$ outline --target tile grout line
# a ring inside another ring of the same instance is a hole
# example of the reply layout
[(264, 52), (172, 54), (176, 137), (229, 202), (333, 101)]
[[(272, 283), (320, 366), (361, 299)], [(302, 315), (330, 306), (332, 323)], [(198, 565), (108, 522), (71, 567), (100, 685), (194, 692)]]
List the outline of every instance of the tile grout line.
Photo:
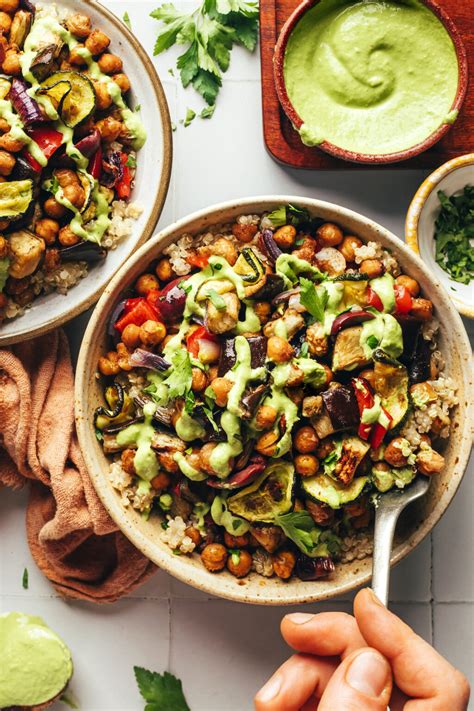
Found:
[(435, 618), (434, 611), (435, 607), (434, 590), (434, 547), (433, 534), (431, 531), (430, 536), (430, 591), (431, 595), (430, 604), (430, 610), (431, 644), (435, 649)]

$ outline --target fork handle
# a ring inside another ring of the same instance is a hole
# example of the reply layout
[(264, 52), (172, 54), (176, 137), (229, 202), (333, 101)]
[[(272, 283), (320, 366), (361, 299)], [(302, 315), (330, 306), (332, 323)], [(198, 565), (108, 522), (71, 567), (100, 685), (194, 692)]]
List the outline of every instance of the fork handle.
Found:
[(381, 509), (376, 510), (374, 533), (373, 567), (372, 574), (372, 589), (375, 594), (382, 603), (387, 607), (389, 592), (390, 568), (390, 562), (393, 540), (397, 521), (400, 514), (399, 510)]

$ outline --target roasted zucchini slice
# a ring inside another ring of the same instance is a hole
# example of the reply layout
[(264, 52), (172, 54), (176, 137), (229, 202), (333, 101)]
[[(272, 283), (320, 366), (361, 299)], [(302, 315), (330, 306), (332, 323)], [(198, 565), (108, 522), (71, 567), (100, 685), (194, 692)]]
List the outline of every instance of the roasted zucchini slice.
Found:
[(383, 407), (386, 409), (392, 418), (390, 430), (390, 434), (394, 434), (403, 426), (406, 421), (411, 409), (411, 404), (409, 392), (409, 379), (408, 372), (405, 366), (396, 360), (391, 358), (380, 349), (376, 349), (373, 355), (374, 362), (375, 384), (375, 391), (381, 399)]
[(50, 86), (37, 90), (37, 94), (48, 97), (52, 105), (57, 112), (61, 114), (64, 99), (71, 92), (71, 83), (66, 80), (61, 80)]
[[(40, 91), (44, 94), (50, 96), (52, 101), (60, 100), (60, 107), (58, 110), (65, 125), (71, 128), (75, 127), (84, 121), (94, 112), (96, 103), (94, 87), (92, 83), (88, 77), (78, 72), (68, 71), (61, 71), (53, 74), (42, 82)], [(71, 88), (67, 91), (67, 84)]]
[(241, 252), (233, 268), (235, 272), (241, 276), (243, 281), (247, 284), (257, 284), (264, 276), (265, 270), (260, 260), (251, 248), (246, 247)]
[(302, 479), (302, 488), (304, 492), (310, 499), (327, 504), (333, 509), (337, 509), (344, 505), (353, 501), (359, 497), (369, 481), (367, 476), (355, 477), (347, 487), (341, 483), (324, 474), (320, 474)]
[(249, 521), (266, 523), (273, 522), (276, 516), (286, 513), (292, 508), (295, 483), (295, 474), (293, 464), (280, 460), (268, 466), (262, 474), (249, 486), (227, 499), (228, 508), (232, 513)]
[(368, 300), (368, 285), (369, 279), (367, 275), (358, 273), (348, 273), (335, 278), (337, 281), (343, 284), (344, 288), (342, 303), (346, 308), (356, 305), (363, 307), (367, 306)]
[(19, 218), (27, 212), (33, 198), (33, 182), (29, 179), (0, 183), (0, 219), (5, 220), (14, 220)]
[(80, 182), (84, 190), (85, 194), (85, 198), (84, 203), (81, 209), (81, 213), (85, 213), (89, 207), (91, 203), (92, 198), (92, 194), (94, 187), (94, 178), (85, 171), (79, 170), (78, 169), (77, 174)]

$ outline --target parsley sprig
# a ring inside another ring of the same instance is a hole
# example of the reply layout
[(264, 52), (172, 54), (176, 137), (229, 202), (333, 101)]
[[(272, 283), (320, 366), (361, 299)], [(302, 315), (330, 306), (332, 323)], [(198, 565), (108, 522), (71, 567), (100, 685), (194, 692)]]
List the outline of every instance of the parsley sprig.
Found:
[(168, 672), (161, 674), (153, 672), (141, 667), (135, 666), (134, 671), (140, 693), (146, 702), (145, 711), (190, 711), (183, 692), (182, 686), (182, 682), (173, 675)]
[(441, 205), (441, 209), (435, 223), (436, 259), (437, 263), (450, 275), (452, 279), (460, 283), (469, 284), (474, 277), (474, 186), (466, 185), (462, 193), (448, 197), (442, 190), (438, 191), (438, 197)]
[(300, 280), (301, 293), (300, 291), (300, 302), (315, 319), (321, 323), (324, 322), (325, 309), (328, 302), (328, 294), (326, 289), (321, 285), (317, 290), (313, 282), (306, 278), (302, 277)]
[[(190, 13), (180, 11), (171, 3), (165, 3), (150, 13), (153, 18), (158, 20), (164, 25), (157, 37), (154, 49), (155, 56), (177, 43), (188, 47), (177, 59), (177, 67), (180, 72), (181, 82), (185, 88), (190, 85), (201, 95), (209, 106), (214, 106), (222, 83), (222, 74), (229, 68), (231, 51), (235, 43), (239, 44), (250, 51), (254, 51), (257, 42), (258, 24), (258, 2), (243, 0), (203, 0), (202, 4)], [(201, 117), (209, 118), (212, 114), (208, 111)]]

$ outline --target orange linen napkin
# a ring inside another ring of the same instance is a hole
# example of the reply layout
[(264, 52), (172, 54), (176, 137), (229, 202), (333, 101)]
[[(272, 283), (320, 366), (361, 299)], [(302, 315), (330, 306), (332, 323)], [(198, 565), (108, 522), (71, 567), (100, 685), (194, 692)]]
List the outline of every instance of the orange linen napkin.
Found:
[(120, 533), (100, 502), (88, 476), (77, 441), (74, 424), (74, 379), (67, 339), (62, 331), (55, 332), (0, 351), (0, 483), (18, 489), (30, 480), (30, 493), (26, 517), (27, 538), (33, 556), (38, 566), (62, 596), (87, 600), (99, 603), (113, 602), (139, 585), (156, 570), (155, 566), (146, 558)]

